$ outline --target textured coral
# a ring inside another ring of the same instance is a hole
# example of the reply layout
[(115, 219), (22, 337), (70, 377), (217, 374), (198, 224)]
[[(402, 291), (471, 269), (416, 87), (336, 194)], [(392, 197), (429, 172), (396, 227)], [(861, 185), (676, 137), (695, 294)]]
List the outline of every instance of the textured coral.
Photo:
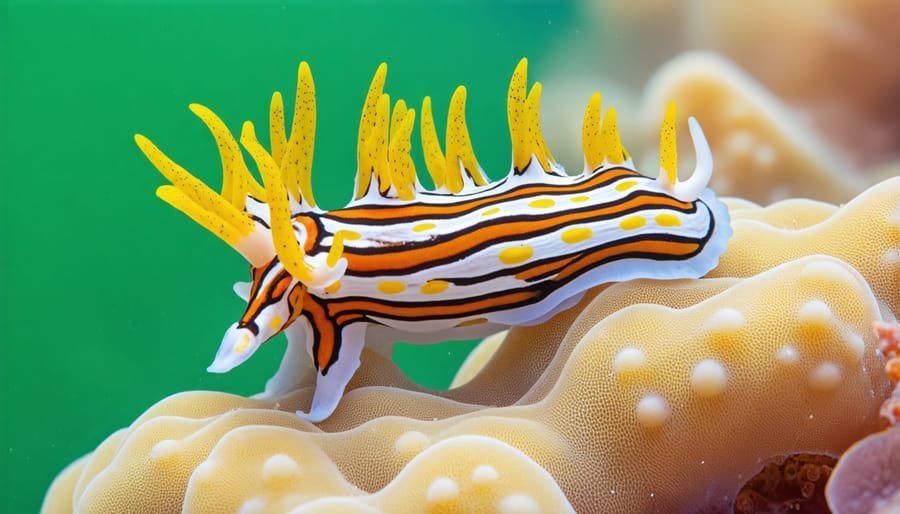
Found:
[(735, 514), (745, 514), (802, 512), (808, 514), (820, 513), (825, 514), (830, 512), (827, 506), (824, 491), (837, 459), (826, 455), (799, 454), (778, 459), (765, 465), (761, 471), (747, 482), (740, 492), (735, 502)]
[(765, 208), (733, 201), (735, 236), (715, 278), (663, 282), (642, 279), (596, 289), (576, 306), (544, 324), (512, 329), (475, 378), (450, 391), (430, 392), (412, 385), (386, 357), (367, 350), (361, 370), (335, 415), (317, 427), (297, 419), (291, 411), (307, 406), (310, 387), (277, 399), (250, 399), (213, 392), (183, 393), (159, 402), (127, 429), (114, 434), (91, 455), (63, 471), (48, 495), (44, 510), (70, 508), (76, 512), (199, 509), (258, 511), (335, 512), (437, 512), (461, 509), (525, 512), (574, 510), (663, 511), (730, 506), (745, 480), (773, 457), (803, 451), (838, 455), (854, 441), (878, 428), (878, 408), (891, 391), (870, 325), (899, 307), (900, 260), (891, 253), (900, 247), (900, 182), (900, 177), (880, 184), (841, 208), (801, 200)]
[(873, 327), (879, 342), (879, 352), (889, 359), (884, 368), (885, 374), (895, 386), (893, 394), (883, 403), (880, 416), (892, 427), (879, 433), (871, 435), (854, 444), (841, 458), (826, 489), (826, 496), (832, 511), (843, 514), (888, 514), (900, 511), (900, 429), (897, 425), (900, 418), (900, 323), (890, 323), (876, 322)]
[(853, 445), (842, 457), (837, 466), (826, 490), (827, 500), (833, 511), (843, 514), (885, 514), (896, 513), (900, 508), (900, 444), (900, 428), (896, 427), (871, 435)]

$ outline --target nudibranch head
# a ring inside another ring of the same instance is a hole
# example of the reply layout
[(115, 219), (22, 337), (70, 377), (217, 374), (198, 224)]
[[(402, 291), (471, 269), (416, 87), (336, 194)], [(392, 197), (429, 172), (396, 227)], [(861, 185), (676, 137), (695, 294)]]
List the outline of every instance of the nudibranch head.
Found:
[(248, 301), (244, 315), (227, 330), (214, 361), (208, 368), (209, 372), (224, 373), (243, 363), (257, 350), (260, 345), (281, 332), (293, 323), (302, 311), (303, 297), (305, 293), (305, 286), (291, 275), (275, 257), (265, 268), (251, 268), (252, 283), (237, 283), (234, 290)]

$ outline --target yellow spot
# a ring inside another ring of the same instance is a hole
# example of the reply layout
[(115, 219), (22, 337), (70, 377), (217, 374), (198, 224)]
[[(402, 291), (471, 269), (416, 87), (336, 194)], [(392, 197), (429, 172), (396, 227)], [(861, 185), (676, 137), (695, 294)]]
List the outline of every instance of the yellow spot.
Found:
[(549, 208), (555, 206), (555, 201), (551, 199), (538, 199), (530, 202), (527, 206), (534, 208)]
[(645, 225), (646, 221), (643, 217), (639, 216), (632, 216), (625, 219), (620, 222), (620, 227), (624, 230), (631, 230), (639, 228)]
[(330, 267), (334, 267), (343, 254), (344, 246), (343, 242), (346, 240), (357, 240), (361, 238), (360, 234), (354, 231), (348, 230), (338, 230), (334, 236), (332, 246), (329, 251), (326, 261), (326, 265)]
[(529, 246), (522, 246), (518, 247), (512, 247), (502, 250), (499, 255), (499, 260), (503, 263), (509, 265), (519, 264), (531, 258), (533, 254), (533, 248)]
[(572, 228), (564, 231), (561, 235), (562, 241), (568, 244), (574, 244), (589, 239), (592, 235), (592, 230), (588, 228)]
[(569, 200), (575, 203), (580, 203), (588, 201), (590, 197), (586, 195), (583, 195), (579, 196), (573, 197)]
[(280, 328), (282, 324), (282, 317), (275, 315), (270, 322), (270, 326), (271, 328), (276, 330)]
[(633, 180), (627, 180), (618, 183), (615, 187), (616, 190), (622, 192), (627, 190), (637, 185), (637, 181)]
[(656, 223), (661, 226), (681, 226), (681, 220), (677, 216), (670, 214), (660, 214), (655, 217)]
[(482, 317), (483, 318), (477, 318), (464, 321), (457, 324), (456, 327), (463, 327), (477, 325), (487, 323), (488, 321), (487, 319)]
[(415, 232), (422, 232), (436, 228), (436, 225), (433, 223), (421, 223), (411, 228)]
[(325, 288), (324, 291), (329, 294), (333, 294), (339, 291), (341, 287), (341, 283), (339, 279), (333, 283)]
[(480, 215), (485, 216), (487, 216), (495, 214), (501, 211), (499, 207), (495, 207), (485, 211)]
[(444, 291), (449, 287), (449, 283), (445, 281), (441, 280), (431, 280), (423, 284), (420, 288), (420, 292), (423, 294), (436, 294), (440, 293)]
[(400, 281), (391, 280), (387, 280), (379, 283), (377, 287), (382, 293), (389, 294), (397, 294), (405, 291), (406, 287), (404, 283)]
[(250, 343), (251, 339), (248, 334), (244, 334), (239, 341), (235, 344), (234, 348), (234, 352), (240, 353), (246, 350)]

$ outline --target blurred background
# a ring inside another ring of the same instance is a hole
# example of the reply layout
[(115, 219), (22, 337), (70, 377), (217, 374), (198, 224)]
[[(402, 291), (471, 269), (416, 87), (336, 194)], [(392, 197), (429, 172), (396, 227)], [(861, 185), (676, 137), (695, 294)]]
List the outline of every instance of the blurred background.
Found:
[[(0, 242), (2, 429), (4, 512), (35, 512), (50, 481), (61, 469), (162, 398), (183, 390), (208, 389), (253, 395), (277, 369), (285, 345), (282, 337), (269, 342), (248, 362), (225, 376), (205, 373), (224, 332), (245, 307), (231, 291), (232, 282), (248, 279), (247, 263), (229, 247), (153, 196), (164, 180), (132, 143), (136, 131), (148, 136), (177, 162), (216, 188), (221, 183), (218, 153), (207, 129), (186, 108), (193, 101), (209, 106), (236, 132), (246, 118), (265, 127), (270, 93), (280, 89), (291, 103), (298, 62), (308, 60), (316, 82), (318, 114), (313, 180), (317, 202), (327, 210), (343, 206), (352, 195), (359, 112), (371, 77), (380, 61), (389, 63), (386, 92), (419, 110), (423, 96), (431, 95), (440, 134), (451, 93), (459, 83), (468, 86), (467, 120), (478, 159), (491, 178), (501, 178), (510, 168), (505, 89), (518, 59), (528, 56), (530, 79), (544, 82), (544, 133), (557, 158), (571, 170), (581, 171), (580, 130), (584, 106), (592, 90), (603, 90), (605, 105), (616, 105), (625, 144), (653, 176), (657, 117), (671, 95), (707, 125), (724, 191), (763, 202), (794, 194), (843, 202), (878, 176), (893, 172), (900, 141), (899, 4), (890, 1), (758, 2), (739, 8), (731, 2), (646, 0), (637, 2), (490, 1), (190, 2), (36, 2), (12, 0), (1, 15), (3, 92)], [(446, 388), (474, 341), (418, 347), (399, 345), (394, 358), (414, 380), (429, 387)], [(827, 191), (779, 180), (800, 168), (838, 186)], [(728, 174), (760, 168), (765, 188), (744, 190)], [(667, 64), (686, 50), (709, 52), (680, 66)], [(715, 108), (710, 90), (728, 98), (727, 110)], [(425, 173), (417, 142), (412, 155)]]

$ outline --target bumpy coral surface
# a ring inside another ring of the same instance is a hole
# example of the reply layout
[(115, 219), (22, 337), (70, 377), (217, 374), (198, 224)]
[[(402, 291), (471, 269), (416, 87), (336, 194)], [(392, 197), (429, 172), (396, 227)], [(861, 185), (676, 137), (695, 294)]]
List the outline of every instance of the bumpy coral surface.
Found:
[(730, 507), (743, 484), (774, 456), (803, 452), (836, 455), (879, 427), (878, 408), (891, 392), (871, 322), (893, 317), (900, 309), (900, 177), (879, 184), (843, 207), (801, 201), (764, 208), (734, 201), (734, 237), (714, 277), (695, 280), (626, 282), (596, 289), (572, 309), (539, 326), (514, 328), (471, 381), (449, 391), (435, 392), (416, 387), (383, 355), (366, 351), (362, 368), (334, 416), (316, 426), (295, 418), (293, 410), (307, 408), (312, 390), (306, 387), (280, 398), (246, 398), (214, 392), (188, 392), (162, 400), (127, 428), (110, 436), (95, 452), (66, 469), (52, 486), (45, 503), (45, 512), (173, 511), (410, 512), (531, 512), (592, 511), (665, 512)]

